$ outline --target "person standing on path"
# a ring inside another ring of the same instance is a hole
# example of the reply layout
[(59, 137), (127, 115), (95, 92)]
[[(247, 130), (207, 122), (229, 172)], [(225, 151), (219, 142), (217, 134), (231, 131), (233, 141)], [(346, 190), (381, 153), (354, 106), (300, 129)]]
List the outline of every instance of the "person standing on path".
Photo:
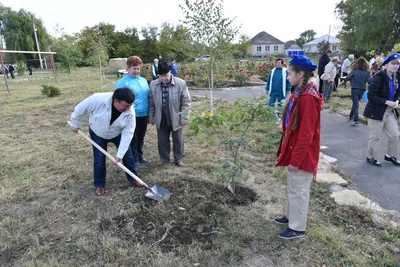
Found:
[(172, 75), (176, 77), (177, 76), (179, 72), (177, 64), (176, 65), (175, 59), (171, 59), (171, 62), (169, 66), (170, 66)]
[[(344, 61), (341, 67), (341, 75), (344, 79), (349, 74), (351, 70), (350, 68), (351, 64), (354, 60), (354, 56), (353, 54), (349, 54), (347, 58)], [(344, 88), (346, 88), (347, 81), (345, 79), (344, 84)]]
[(323, 92), (324, 100), (327, 101), (329, 100), (332, 92), (334, 88), (334, 81), (336, 74), (337, 70), (338, 58), (334, 57), (331, 62), (328, 63), (325, 67), (324, 74), (320, 77), (323, 81)]
[(146, 134), (148, 122), (149, 104), (149, 93), (150, 89), (148, 83), (146, 79), (140, 76), (140, 72), (142, 64), (142, 60), (136, 56), (130, 56), (127, 61), (127, 70), (128, 74), (123, 77), (116, 85), (116, 90), (123, 87), (131, 89), (135, 96), (134, 104), (133, 106), (135, 111), (136, 117), (136, 126), (133, 138), (130, 145), (133, 152), (136, 168), (140, 168), (140, 164), (146, 164), (150, 162), (144, 158), (143, 148), (144, 146), (144, 139)]
[(400, 78), (396, 72), (399, 70), (400, 54), (395, 53), (386, 57), (382, 64), (386, 68), (383, 70), (376, 73), (368, 89), (368, 102), (364, 111), (364, 116), (368, 118), (369, 137), (367, 162), (375, 166), (381, 166), (381, 163), (378, 161), (381, 136), (383, 131), (388, 136), (387, 151), (384, 157), (384, 160), (392, 163), (397, 166), (400, 166), (400, 162), (398, 159), (397, 161), (399, 132), (397, 121), (399, 117), (399, 113), (400, 89), (399, 90)]
[(272, 69), (268, 78), (265, 88), (266, 88), (266, 92), (269, 96), (269, 100), (268, 105), (274, 107), (277, 100), (278, 102), (278, 106), (281, 107), (283, 101), (289, 93), (291, 88), (291, 84), (288, 80), (287, 82), (288, 72), (287, 68), (283, 67), (284, 62), (282, 58), (278, 58), (275, 62), (275, 68)]
[[(89, 131), (91, 139), (101, 147), (107, 151), (107, 145), (110, 141), (118, 148), (115, 160), (117, 162), (123, 162), (124, 166), (128, 168), (133, 173), (137, 175), (134, 165), (134, 161), (130, 144), (135, 128), (135, 112), (132, 106), (135, 97), (132, 91), (128, 88), (121, 88), (111, 93), (97, 93), (85, 99), (76, 106), (70, 117), (72, 131), (77, 132), (80, 130), (82, 117), (86, 114), (90, 114), (89, 123)], [(94, 185), (96, 189), (96, 195), (100, 196), (104, 195), (106, 182), (106, 164), (105, 160), (106, 156), (99, 150), (93, 146), (93, 151), (94, 159), (93, 163), (94, 167)], [(141, 187), (141, 184), (127, 174), (126, 175), (128, 180), (132, 185)]]
[(345, 81), (350, 81), (351, 84), (352, 106), (348, 119), (350, 122), (354, 118), (353, 126), (358, 125), (358, 112), (359, 102), (363, 95), (366, 90), (366, 83), (370, 84), (372, 80), (369, 69), (370, 69), (369, 64), (364, 57), (360, 57), (355, 61), (353, 65), (353, 69), (350, 73), (346, 78)]
[(289, 73), (288, 80), (296, 89), (287, 102), (283, 111), (282, 124), (283, 132), (279, 148), (277, 152), (278, 160), (277, 166), (287, 166), (288, 172), (288, 183), (287, 216), (276, 218), (275, 222), (279, 224), (288, 224), (288, 228), (279, 234), (279, 238), (290, 239), (305, 237), (305, 233), (309, 202), (309, 198), (311, 182), (315, 179), (318, 168), (320, 145), (321, 111), (324, 103), (322, 95), (319, 92), (313, 72), (317, 67), (307, 56), (293, 56), (289, 63), (288, 71)]
[(171, 149), (170, 142), (170, 136), (172, 131), (174, 163), (179, 166), (184, 166), (184, 150), (183, 127), (187, 125), (189, 118), (190, 105), (191, 103), (189, 92), (185, 81), (179, 78), (175, 77), (171, 74), (171, 68), (167, 62), (159, 62), (158, 69), (160, 77), (156, 80), (152, 81), (150, 85), (150, 104), (149, 119), (151, 125), (156, 125), (157, 129), (158, 143), (158, 150), (161, 163), (168, 163), (170, 160), (170, 153)]
[(152, 80), (154, 80), (158, 78), (159, 77), (158, 72), (158, 61), (159, 63), (158, 59), (154, 59), (152, 67)]
[(330, 57), (332, 56), (332, 52), (331, 50), (327, 50), (326, 53), (325, 53), (320, 57), (318, 65), (319, 86), (319, 92), (322, 93), (323, 91), (323, 81), (321, 77), (324, 73), (325, 69), (325, 67), (330, 61)]

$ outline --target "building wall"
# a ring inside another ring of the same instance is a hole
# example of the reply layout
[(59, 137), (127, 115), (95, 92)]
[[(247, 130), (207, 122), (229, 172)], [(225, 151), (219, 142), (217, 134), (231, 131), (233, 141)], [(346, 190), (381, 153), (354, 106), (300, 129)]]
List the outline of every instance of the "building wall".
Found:
[[(318, 47), (315, 43), (315, 45), (305, 45), (304, 48), (305, 53), (318, 53)], [(338, 52), (336, 51), (340, 52), (339, 45), (340, 44), (330, 44), (330, 50), (332, 50), (332, 52)]]
[(251, 51), (250, 51), (253, 57), (262, 57), (275, 54), (283, 54), (284, 52), (284, 44), (259, 44), (255, 45), (251, 45)]

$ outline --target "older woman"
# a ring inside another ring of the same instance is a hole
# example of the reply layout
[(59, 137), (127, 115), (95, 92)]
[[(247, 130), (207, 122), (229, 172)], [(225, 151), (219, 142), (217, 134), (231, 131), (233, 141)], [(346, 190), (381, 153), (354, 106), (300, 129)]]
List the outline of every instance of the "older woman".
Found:
[(150, 91), (148, 83), (146, 79), (140, 76), (140, 71), (142, 64), (142, 60), (137, 56), (130, 56), (127, 61), (127, 72), (129, 73), (117, 82), (116, 89), (125, 87), (131, 89), (135, 95), (134, 107), (136, 115), (136, 126), (133, 138), (131, 144), (132, 151), (134, 152), (134, 157), (137, 169), (139, 167), (138, 163), (145, 164), (149, 162), (143, 156), (143, 152), (144, 138), (147, 130), (149, 109), (149, 91)]
[(338, 62), (340, 60), (336, 57), (335, 57), (325, 66), (324, 73), (321, 77), (323, 81), (323, 96), (325, 101), (328, 101), (334, 88), (334, 80), (336, 75)]
[(399, 86), (400, 82), (400, 78), (397, 72), (399, 70), (400, 54), (395, 53), (389, 56), (384, 60), (382, 65), (385, 67), (385, 70), (377, 72), (368, 88), (368, 102), (364, 111), (364, 116), (368, 118), (368, 127), (370, 132), (368, 146), (368, 153), (367, 162), (375, 166), (381, 166), (381, 164), (378, 160), (381, 136), (383, 131), (388, 137), (387, 151), (384, 157), (385, 160), (397, 166), (400, 166), (400, 162), (398, 159), (397, 161), (399, 132), (397, 121), (399, 117), (399, 111), (400, 91)]

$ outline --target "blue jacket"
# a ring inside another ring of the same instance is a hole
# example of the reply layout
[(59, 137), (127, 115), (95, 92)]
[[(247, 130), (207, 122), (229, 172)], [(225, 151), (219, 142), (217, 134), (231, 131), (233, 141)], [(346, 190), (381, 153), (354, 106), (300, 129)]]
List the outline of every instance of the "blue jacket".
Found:
[(179, 73), (177, 64), (173, 64), (171, 63), (170, 65), (171, 69), (171, 73), (175, 76), (179, 75), (177, 74)]
[(366, 83), (370, 84), (372, 80), (371, 76), (369, 71), (359, 70), (354, 70), (350, 72), (350, 73), (346, 78), (345, 80), (351, 82), (352, 89), (359, 89), (366, 90)]
[[(275, 70), (272, 76), (272, 69), (268, 79), (265, 88), (268, 92), (269, 90), (269, 95), (278, 94), (284, 96), (282, 97), (286, 97), (287, 93), (291, 90), (291, 85), (289, 81), (287, 80), (288, 72), (285, 68), (275, 68)], [(282, 88), (284, 84), (283, 79), (285, 79), (286, 88)], [(272, 78), (272, 82), (271, 84), (271, 80)]]
[(149, 110), (149, 93), (150, 89), (147, 80), (140, 76), (136, 78), (128, 74), (117, 82), (115, 89), (122, 88), (128, 88), (133, 91), (135, 96), (134, 105), (133, 105), (136, 113), (136, 117), (143, 117), (148, 116)]

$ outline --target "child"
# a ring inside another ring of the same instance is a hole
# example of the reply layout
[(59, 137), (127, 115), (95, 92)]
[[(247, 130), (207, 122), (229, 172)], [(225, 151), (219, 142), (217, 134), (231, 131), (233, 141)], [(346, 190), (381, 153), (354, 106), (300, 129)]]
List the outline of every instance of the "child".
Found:
[(400, 166), (400, 161), (397, 160), (399, 132), (397, 121), (399, 117), (399, 111), (400, 91), (399, 87), (400, 81), (399, 73), (395, 74), (399, 70), (400, 54), (395, 53), (387, 57), (383, 62), (382, 66), (384, 66), (385, 70), (377, 72), (373, 78), (368, 90), (368, 102), (364, 111), (364, 116), (368, 118), (368, 126), (370, 133), (368, 145), (368, 153), (367, 162), (375, 166), (381, 166), (381, 162), (377, 161), (379, 151), (382, 131), (388, 136), (387, 153), (384, 157), (385, 161), (388, 161), (397, 166)]
[(280, 146), (277, 153), (279, 158), (277, 166), (288, 166), (288, 186), (287, 217), (276, 218), (275, 222), (279, 224), (288, 224), (289, 228), (279, 234), (279, 237), (286, 239), (300, 238), (305, 236), (305, 232), (309, 201), (309, 196), (311, 181), (315, 179), (318, 166), (320, 147), (320, 131), (321, 123), (320, 112), (323, 106), (323, 97), (319, 92), (313, 72), (317, 67), (307, 56), (293, 56), (289, 63), (288, 74), (288, 81), (297, 88), (292, 95), (284, 108), (282, 122), (283, 132)]
[(371, 83), (371, 76), (369, 71), (370, 67), (368, 63), (365, 58), (361, 57), (355, 61), (355, 62), (352, 66), (353, 71), (346, 77), (345, 81), (350, 81), (351, 85), (352, 105), (351, 111), (348, 118), (350, 122), (354, 116), (354, 121), (352, 125), (354, 126), (358, 125), (358, 106), (359, 102), (363, 95), (366, 90), (366, 83)]

